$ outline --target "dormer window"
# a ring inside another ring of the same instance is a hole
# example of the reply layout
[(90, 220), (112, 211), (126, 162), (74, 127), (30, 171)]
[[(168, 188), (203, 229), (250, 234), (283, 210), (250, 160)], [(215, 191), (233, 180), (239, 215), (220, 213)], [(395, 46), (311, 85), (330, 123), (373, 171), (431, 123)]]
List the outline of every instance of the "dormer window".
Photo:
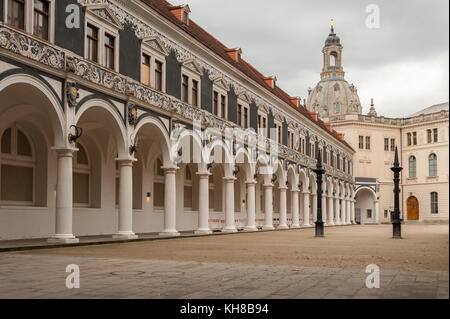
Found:
[(154, 37), (148, 37), (141, 39), (141, 45), (142, 51), (141, 56), (141, 83), (142, 83), (158, 91), (165, 92), (165, 68), (166, 70), (165, 60), (168, 54), (168, 52), (158, 38)]
[(102, 4), (93, 4), (91, 5), (86, 5), (85, 38), (85, 57), (93, 62), (97, 63), (113, 71), (119, 71), (119, 31), (123, 28), (121, 23), (111, 12), (109, 8)]

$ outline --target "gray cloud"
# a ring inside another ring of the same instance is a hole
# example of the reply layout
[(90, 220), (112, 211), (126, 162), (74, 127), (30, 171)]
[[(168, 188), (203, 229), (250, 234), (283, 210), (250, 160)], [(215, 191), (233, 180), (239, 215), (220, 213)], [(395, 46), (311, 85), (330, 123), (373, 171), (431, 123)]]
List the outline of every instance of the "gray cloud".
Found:
[[(172, 1), (177, 4), (188, 3), (191, 9), (191, 18), (228, 47), (242, 47), (243, 57), (264, 74), (278, 76), (278, 85), (290, 94), (306, 97), (307, 88), (315, 86), (320, 77), (322, 66), (322, 48), (329, 31), (329, 18), (335, 18), (335, 31), (340, 37), (344, 47), (343, 60), (347, 81), (357, 85), (365, 113), (371, 97), (375, 98), (378, 113), (387, 116), (406, 116), (433, 104), (448, 101), (449, 16), (448, 16), (449, 4), (448, 0), (381, 0), (377, 1), (363, 0), (331, 0), (309, 1), (283, 0), (274, 1), (258, 0), (206, 0)], [(365, 23), (367, 17), (366, 8), (367, 4), (377, 4), (380, 9), (380, 29), (368, 29)]]

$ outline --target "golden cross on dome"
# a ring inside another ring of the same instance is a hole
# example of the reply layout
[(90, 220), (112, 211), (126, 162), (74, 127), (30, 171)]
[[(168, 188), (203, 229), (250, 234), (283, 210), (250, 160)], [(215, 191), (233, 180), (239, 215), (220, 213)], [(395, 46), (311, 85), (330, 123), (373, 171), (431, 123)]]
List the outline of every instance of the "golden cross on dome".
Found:
[(334, 32), (334, 19), (332, 18), (330, 19), (331, 31)]

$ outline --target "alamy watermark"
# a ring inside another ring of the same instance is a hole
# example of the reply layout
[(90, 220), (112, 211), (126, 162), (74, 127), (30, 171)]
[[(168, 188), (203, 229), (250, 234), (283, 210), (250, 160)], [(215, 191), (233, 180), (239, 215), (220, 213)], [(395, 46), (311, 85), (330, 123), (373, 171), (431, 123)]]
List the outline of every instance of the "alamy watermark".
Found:
[(370, 273), (369, 274), (366, 279), (365, 283), (367, 288), (369, 289), (373, 289), (374, 288), (379, 289), (380, 287), (380, 267), (374, 264), (371, 264), (366, 267), (366, 273)]
[(66, 284), (66, 288), (69, 289), (79, 289), (80, 287), (80, 269), (78, 265), (74, 264), (71, 264), (66, 267), (66, 273), (70, 273), (67, 277), (65, 282)]
[(366, 6), (366, 11), (367, 15), (365, 23), (367, 28), (372, 29), (378, 29), (381, 27), (380, 20), (380, 7), (376, 4), (370, 4)]

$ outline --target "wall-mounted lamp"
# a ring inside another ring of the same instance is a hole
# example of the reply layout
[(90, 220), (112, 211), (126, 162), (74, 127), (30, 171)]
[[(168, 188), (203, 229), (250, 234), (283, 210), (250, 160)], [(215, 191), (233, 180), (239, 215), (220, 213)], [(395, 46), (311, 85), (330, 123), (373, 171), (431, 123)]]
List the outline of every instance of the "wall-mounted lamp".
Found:
[(211, 162), (213, 163), (208, 163), (207, 165), (207, 169), (208, 171), (212, 169), (213, 168), (213, 164), (215, 163)]
[(240, 167), (238, 166), (237, 165), (234, 171), (233, 170), (233, 174), (235, 177), (239, 174), (240, 170)]
[(149, 202), (150, 202), (151, 198), (151, 192), (147, 192), (146, 197), (146, 201)]
[(70, 128), (72, 129), (73, 128), (75, 132), (75, 134), (70, 133), (68, 137), (69, 143), (76, 143), (77, 140), (82, 136), (83, 132), (82, 128), (75, 125), (72, 125)]

